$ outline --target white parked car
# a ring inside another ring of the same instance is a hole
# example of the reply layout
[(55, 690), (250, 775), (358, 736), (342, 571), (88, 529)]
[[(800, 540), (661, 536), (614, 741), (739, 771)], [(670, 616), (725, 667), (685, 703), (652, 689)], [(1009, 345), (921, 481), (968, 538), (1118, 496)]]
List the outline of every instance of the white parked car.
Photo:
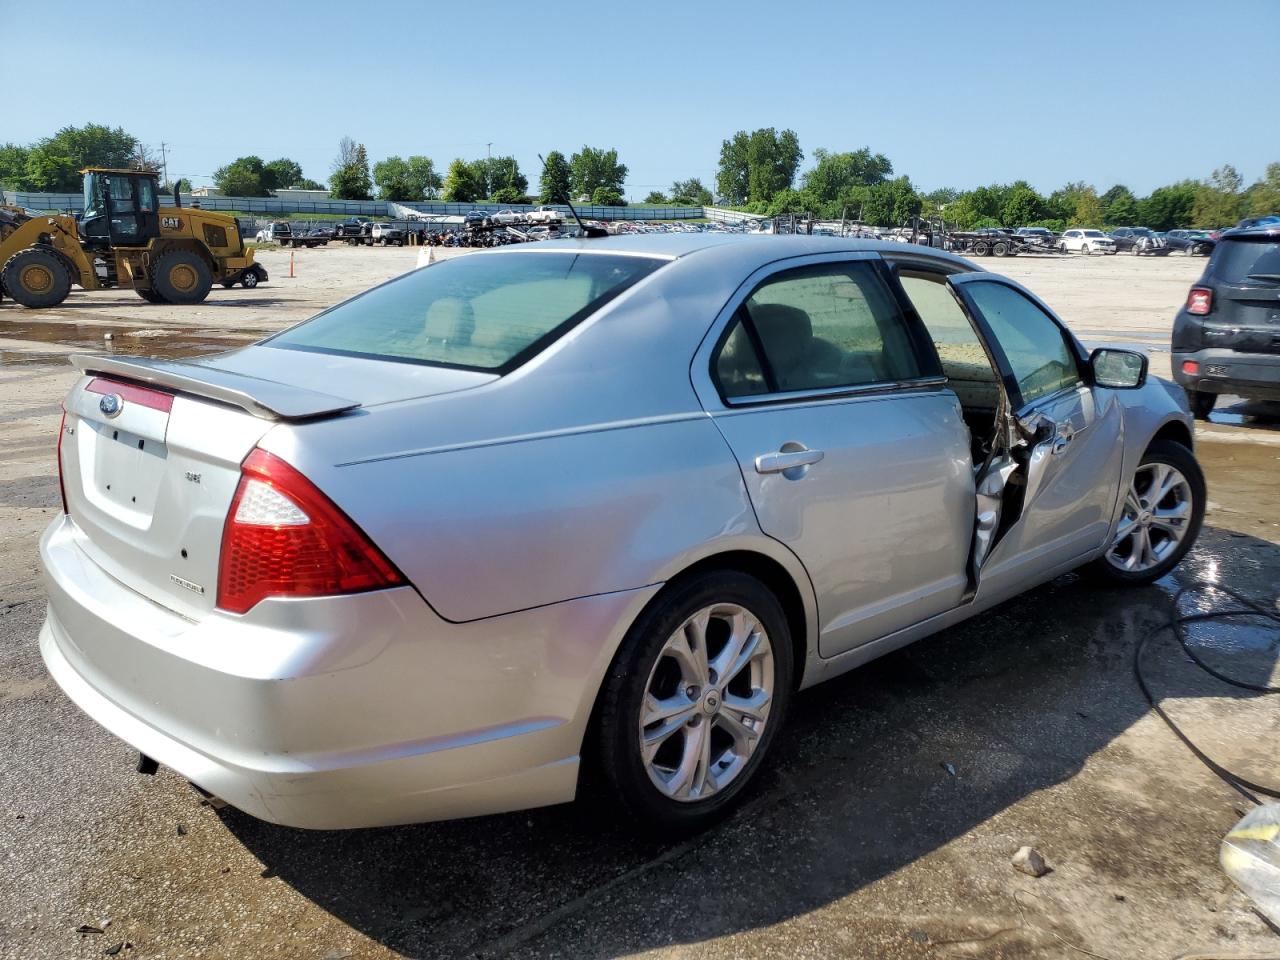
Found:
[(1061, 253), (1074, 252), (1079, 252), (1087, 255), (1095, 253), (1104, 254), (1116, 254), (1116, 246), (1114, 240), (1099, 230), (1078, 228), (1065, 231), (1059, 241), (1058, 248)]
[(563, 217), (562, 213), (550, 206), (543, 205), (528, 214), (528, 219), (530, 223), (537, 223), (546, 224), (561, 221)]

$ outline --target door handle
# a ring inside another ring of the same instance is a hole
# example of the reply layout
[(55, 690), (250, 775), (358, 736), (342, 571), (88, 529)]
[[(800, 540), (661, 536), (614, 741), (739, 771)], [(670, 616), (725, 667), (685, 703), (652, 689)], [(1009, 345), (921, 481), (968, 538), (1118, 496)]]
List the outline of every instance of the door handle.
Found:
[[(758, 456), (755, 460), (755, 469), (759, 474), (782, 473), (790, 479), (797, 479), (805, 473), (805, 468), (821, 461), (825, 455), (823, 451), (804, 448), (802, 444), (788, 443), (780, 451)], [(790, 471), (796, 471), (795, 475), (791, 475)]]

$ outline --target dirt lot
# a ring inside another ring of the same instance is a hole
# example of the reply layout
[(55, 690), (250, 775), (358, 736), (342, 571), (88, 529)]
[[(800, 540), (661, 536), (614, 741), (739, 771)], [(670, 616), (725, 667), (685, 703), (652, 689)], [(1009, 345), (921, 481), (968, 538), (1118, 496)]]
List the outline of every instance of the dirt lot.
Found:
[[(253, 339), (414, 265), (414, 250), (330, 248), (295, 252), (296, 279), (288, 279), (288, 253), (263, 253), (272, 282), (255, 290), (215, 291), (200, 308), (151, 307), (129, 292), (77, 293), (57, 312), (0, 306), (0, 828), (0, 957), (89, 958), (127, 941), (119, 957), (701, 957), (1066, 958), (1280, 957), (1280, 945), (1217, 867), (1218, 841), (1243, 811), (1242, 801), (1195, 760), (1148, 710), (1130, 673), (1135, 643), (1169, 615), (1172, 592), (1200, 578), (1273, 599), (1280, 579), (1280, 437), (1274, 423), (1237, 407), (1198, 432), (1212, 500), (1200, 543), (1176, 574), (1148, 590), (1100, 591), (1072, 575), (799, 697), (766, 781), (739, 815), (705, 835), (673, 845), (640, 838), (605, 812), (577, 805), (472, 821), (346, 833), (295, 832), (203, 806), (174, 773), (138, 777), (132, 752), (79, 713), (45, 676), (34, 642), (44, 612), (34, 544), (59, 499), (52, 451), (61, 397), (73, 379), (60, 356), (77, 349), (183, 356)], [(1171, 316), (1204, 263), (1179, 257), (1152, 261), (1118, 257), (985, 261), (1038, 291), (1086, 339), (1142, 344), (1161, 373)], [(1148, 672), (1165, 705), (1214, 756), (1260, 781), (1280, 781), (1274, 759), (1280, 719), (1273, 699), (1244, 695), (1201, 674), (1165, 636), (1148, 650)], [(1280, 675), (1274, 639), (1248, 624), (1210, 628), (1197, 635), (1205, 657), (1256, 682)], [(1054, 871), (1037, 881), (1012, 870), (1008, 857), (1024, 843), (1042, 850)]]

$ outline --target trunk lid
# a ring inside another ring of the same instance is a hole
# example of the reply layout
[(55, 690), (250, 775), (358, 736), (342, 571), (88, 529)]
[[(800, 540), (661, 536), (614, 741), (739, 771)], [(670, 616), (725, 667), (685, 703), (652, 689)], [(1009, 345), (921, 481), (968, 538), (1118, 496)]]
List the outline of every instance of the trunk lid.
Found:
[(1215, 251), (1212, 268), (1215, 282), (1213, 311), (1203, 322), (1205, 346), (1228, 348), (1238, 352), (1272, 354), (1280, 354), (1280, 238), (1225, 238)]
[[(215, 607), (219, 559), (224, 522), (240, 477), (240, 464), (276, 423), (317, 420), (345, 414), (364, 404), (426, 396), (490, 382), (492, 376), (412, 365), (256, 347), (189, 363), (133, 358), (76, 356), (72, 360), (85, 374), (68, 395), (62, 443), (62, 472), (69, 513), (83, 535), (81, 545), (88, 558), (125, 585), (149, 599), (192, 620), (199, 620)], [(337, 397), (318, 388), (336, 384), (360, 399)]]

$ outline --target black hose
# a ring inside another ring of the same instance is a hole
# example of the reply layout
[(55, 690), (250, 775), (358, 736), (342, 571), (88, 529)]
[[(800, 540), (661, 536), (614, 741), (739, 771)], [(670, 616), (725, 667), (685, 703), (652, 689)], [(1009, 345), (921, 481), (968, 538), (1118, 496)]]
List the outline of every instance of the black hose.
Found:
[[(1257, 794), (1280, 799), (1280, 788), (1255, 783), (1217, 763), (1200, 749), (1177, 725), (1157, 702), (1147, 685), (1141, 669), (1141, 657), (1148, 642), (1164, 631), (1171, 631), (1188, 657), (1205, 672), (1222, 682), (1235, 687), (1267, 695), (1280, 693), (1280, 686), (1249, 683), (1229, 676), (1210, 666), (1190, 647), (1186, 634), (1186, 624), (1243, 617), (1264, 618), (1280, 627), (1280, 613), (1221, 585), (1201, 582), (1185, 586), (1176, 593), (1173, 599), (1174, 613), (1173, 619), (1149, 632), (1139, 642), (1134, 653), (1134, 671), (1138, 684), (1151, 707), (1195, 756), (1230, 787), (1255, 804), (1262, 804)], [(1210, 591), (1227, 595), (1242, 607), (1237, 609), (1190, 614), (1181, 614), (1178, 603), (1188, 593)]]

